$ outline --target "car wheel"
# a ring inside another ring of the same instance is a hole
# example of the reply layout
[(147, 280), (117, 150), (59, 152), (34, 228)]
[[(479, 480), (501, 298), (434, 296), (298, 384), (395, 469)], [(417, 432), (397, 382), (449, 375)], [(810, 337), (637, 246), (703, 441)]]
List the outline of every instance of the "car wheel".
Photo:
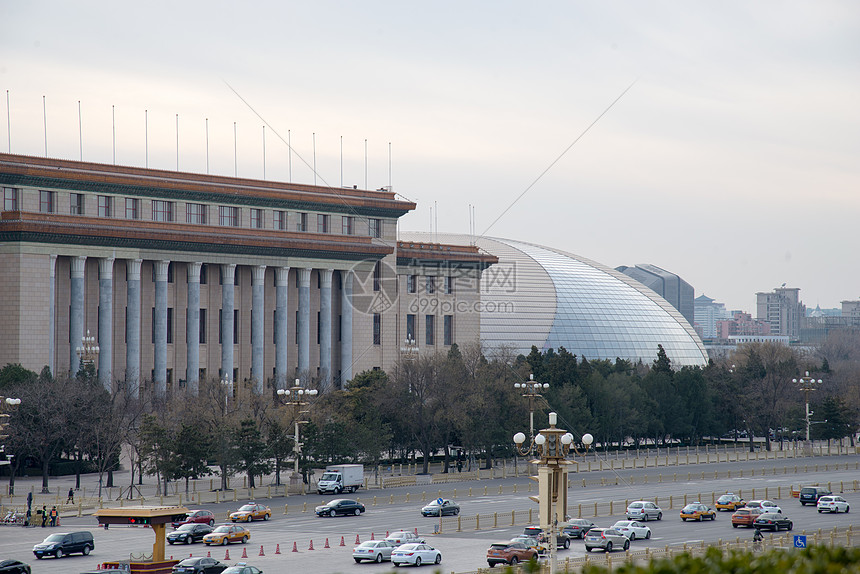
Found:
[(586, 551), (588, 552), (592, 552), (592, 548), (587, 546), (586, 547)]
[(850, 509), (850, 506), (846, 506), (846, 508), (845, 512), (848, 513), (849, 513)]
[(214, 519), (210, 519), (209, 524), (210, 527), (214, 527), (215, 522)]
[(650, 530), (646, 532), (646, 536), (645, 537), (646, 539), (650, 539), (651, 537), (651, 532)]
[(563, 547), (565, 550), (570, 548), (570, 543), (569, 539), (565, 539), (563, 543)]
[(168, 540), (168, 543), (171, 545), (175, 544), (174, 543), (174, 541), (170, 540)]
[(397, 562), (393, 562), (393, 566), (398, 567), (400, 566), (400, 563)]
[(335, 494), (341, 494), (342, 492), (342, 488), (338, 487), (335, 490)]
[(704, 515), (700, 514), (698, 517), (698, 521), (701, 522), (703, 522), (704, 518)]
[(243, 536), (241, 541), (243, 545), (244, 544), (247, 543), (248, 539), (248, 538), (247, 534), (246, 536)]
[(267, 521), (270, 517), (270, 515), (269, 514), (265, 514), (263, 518), (264, 521)]
[(713, 521), (714, 521), (716, 517), (716, 514), (712, 514), (710, 518), (712, 522)]
[(612, 546), (613, 548), (612, 542), (607, 542), (605, 549), (605, 553), (606, 551), (607, 553), (612, 551)]
[(354, 558), (354, 559), (356, 563), (360, 563), (361, 561), (361, 559), (359, 558)]
[(738, 526), (738, 524), (733, 523), (732, 526), (733, 528), (737, 528)]
[(510, 565), (514, 566), (518, 563), (518, 559), (515, 555), (514, 557), (512, 557), (510, 561)]
[(491, 569), (492, 568), (495, 566), (495, 562), (489, 562), (488, 560), (488, 565)]
[(624, 546), (623, 544), (623, 548), (626, 552), (628, 550), (630, 546), (630, 542), (629, 541), (625, 541)]
[(85, 556), (89, 555), (91, 549), (90, 548), (87, 544), (83, 547), (82, 554)]
[(383, 561), (383, 557), (381, 553), (380, 553), (376, 555), (375, 561), (376, 563), (380, 563)]
[(336, 515), (336, 511), (334, 510), (330, 510), (329, 514), (331, 517), (335, 517)]
[(682, 516), (682, 521), (685, 521), (686, 523), (687, 518), (683, 517)]
[(455, 516), (459, 514), (460, 510), (459, 509), (455, 509), (453, 513)]
[(190, 544), (194, 541), (193, 540), (192, 536), (188, 536), (185, 540), (185, 544)]
[(823, 511), (824, 510), (819, 508), (818, 511), (818, 513), (822, 513)]
[(62, 549), (57, 549), (54, 554), (55, 558), (62, 558), (64, 555)]
[(354, 515), (357, 516), (359, 516), (361, 513), (360, 509), (356, 508), (354, 511)]
[(659, 512), (657, 516), (657, 520), (660, 521), (662, 518), (662, 512)]
[(228, 541), (226, 537), (222, 539), (221, 544), (223, 546), (228, 544)]
[(787, 530), (790, 531), (793, 529), (793, 523), (791, 522), (789, 522)]
[(635, 540), (636, 537), (635, 532), (632, 532), (630, 538), (631, 541)]
[(420, 567), (422, 563), (422, 561), (420, 557), (416, 557), (415, 564), (416, 567)]

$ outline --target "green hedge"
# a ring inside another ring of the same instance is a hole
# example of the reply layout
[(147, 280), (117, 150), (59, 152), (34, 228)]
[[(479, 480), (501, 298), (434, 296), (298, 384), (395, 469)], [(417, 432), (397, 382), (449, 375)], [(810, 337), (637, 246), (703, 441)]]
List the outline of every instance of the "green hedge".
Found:
[[(739, 551), (722, 552), (719, 548), (709, 548), (704, 555), (681, 554), (670, 559), (654, 560), (645, 565), (626, 564), (614, 567), (611, 571), (617, 574), (755, 574), (860, 574), (860, 548), (813, 546), (805, 549), (777, 549), (758, 554)], [(606, 574), (610, 572), (607, 567), (595, 565), (589, 565), (582, 569), (583, 574)]]

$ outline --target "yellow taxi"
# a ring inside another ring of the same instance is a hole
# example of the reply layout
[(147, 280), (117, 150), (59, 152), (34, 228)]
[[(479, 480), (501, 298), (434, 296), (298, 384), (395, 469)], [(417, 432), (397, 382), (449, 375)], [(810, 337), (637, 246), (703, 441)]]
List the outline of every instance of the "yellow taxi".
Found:
[(203, 542), (207, 545), (225, 545), (229, 543), (236, 542), (246, 543), (250, 539), (251, 533), (246, 527), (234, 524), (222, 524), (215, 528), (211, 533), (207, 534), (203, 537)]
[(271, 516), (271, 509), (267, 506), (255, 503), (248, 503), (239, 508), (238, 510), (230, 514), (229, 518), (233, 522), (250, 522), (254, 520), (268, 520)]
[(683, 521), (692, 520), (702, 521), (706, 519), (715, 520), (716, 512), (715, 510), (700, 502), (695, 502), (685, 506), (680, 512), (680, 516)]
[(732, 493), (726, 493), (718, 498), (715, 504), (716, 511), (720, 511), (724, 510), (729, 511), (734, 511), (745, 506), (746, 502), (739, 496)]

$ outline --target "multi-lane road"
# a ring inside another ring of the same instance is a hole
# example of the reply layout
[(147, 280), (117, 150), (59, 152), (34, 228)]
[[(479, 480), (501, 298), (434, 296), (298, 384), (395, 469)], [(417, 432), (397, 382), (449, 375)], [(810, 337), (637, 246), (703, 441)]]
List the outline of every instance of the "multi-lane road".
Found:
[[(537, 508), (527, 497), (528, 478), (519, 478), (443, 485), (446, 497), (457, 487), (465, 526), (459, 533), (447, 519), (442, 533), (433, 534), (440, 521), (420, 516), (422, 493), (435, 498), (436, 491), (420, 486), (352, 494), (367, 504), (367, 513), (357, 517), (317, 518), (311, 511), (320, 501), (332, 498), (314, 495), (265, 500), (273, 509), (273, 520), (250, 524), (252, 537), (248, 544), (214, 548), (199, 544), (167, 547), (167, 554), (177, 558), (210, 554), (221, 561), (229, 548), (230, 565), (242, 560), (259, 567), (265, 572), (302, 571), (324, 574), (392, 572), (392, 564), (354, 563), (351, 553), (357, 539), (381, 538), (397, 529), (416, 530), (443, 554), (441, 569), (447, 572), (467, 572), (486, 567), (485, 552), (491, 542), (508, 539), (522, 531), (523, 524), (509, 527), (511, 511), (526, 511)], [(661, 549), (668, 545), (752, 538), (753, 530), (731, 527), (729, 512), (719, 513), (715, 522), (694, 523), (681, 521), (677, 514), (685, 493), (690, 501), (700, 496), (709, 504), (711, 493), (742, 490), (748, 500), (754, 487), (760, 497), (767, 486), (772, 498), (781, 486), (783, 497), (777, 501), (794, 523), (794, 533), (811, 532), (856, 524), (855, 518), (860, 512), (860, 493), (846, 491), (844, 495), (856, 512), (836, 515), (818, 514), (813, 506), (803, 507), (787, 494), (791, 485), (831, 482), (838, 493), (840, 480), (847, 486), (859, 477), (854, 465), (857, 456), (809, 459), (808, 472), (803, 474), (804, 461), (800, 460), (800, 473), (786, 472), (784, 461), (714, 464), (684, 467), (676, 476), (664, 469), (644, 469), (588, 474), (589, 481), (605, 475), (608, 486), (570, 488), (570, 512), (575, 515), (582, 504), (584, 517), (590, 517), (597, 502), (600, 516), (592, 520), (603, 527), (623, 518), (623, 501), (657, 497), (664, 509), (664, 520), (648, 522), (653, 531), (652, 539), (633, 542), (632, 549)], [(97, 527), (95, 517), (67, 518), (59, 529), (0, 527), (0, 557), (14, 557), (30, 563), (35, 573), (74, 574), (93, 569), (101, 562), (150, 553), (154, 537), (150, 529), (112, 526), (109, 531)], [(52, 531), (92, 530), (97, 548), (89, 557), (76, 556), (36, 561), (30, 549)], [(480, 530), (474, 530), (474, 520), (465, 519), (478, 514), (484, 517), (495, 513), (506, 518), (498, 521), (500, 528), (491, 528), (492, 522), (482, 518)], [(581, 541), (574, 541), (569, 550), (558, 551), (558, 560), (586, 554)], [(220, 514), (239, 505), (235, 503), (206, 506)], [(614, 501), (614, 515), (608, 516), (608, 501)], [(674, 496), (674, 509), (662, 502)], [(518, 485), (518, 494), (511, 494), (513, 483)], [(390, 494), (395, 494), (395, 504), (388, 504)], [(717, 468), (723, 478), (712, 479)], [(732, 470), (732, 479), (725, 478), (726, 470)], [(284, 515), (284, 503), (290, 504), (288, 514)], [(408, 491), (412, 502), (403, 502)], [(377, 495), (377, 505), (372, 504), (373, 495)], [(300, 511), (307, 502), (308, 513)], [(471, 486), (473, 497), (466, 496)], [(817, 472), (813, 463), (821, 463)], [(832, 470), (838, 462), (840, 470)], [(435, 570), (431, 565), (422, 569)]]

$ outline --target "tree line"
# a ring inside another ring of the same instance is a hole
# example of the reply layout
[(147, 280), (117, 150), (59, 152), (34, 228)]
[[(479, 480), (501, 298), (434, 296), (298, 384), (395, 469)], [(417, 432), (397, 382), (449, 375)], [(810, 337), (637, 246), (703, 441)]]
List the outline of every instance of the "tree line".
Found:
[[(78, 472), (98, 472), (106, 486), (111, 486), (122, 452), (132, 467), (127, 492), (131, 498), (144, 475), (154, 475), (165, 492), (170, 481), (185, 481), (214, 474), (226, 490), (229, 477), (241, 472), (254, 487), (256, 478), (274, 473), (278, 484), (288, 461), (293, 464), (295, 421), (302, 418), (299, 469), (306, 481), (310, 471), (330, 463), (360, 462), (370, 465), (421, 460), (425, 473), (432, 458), (443, 460), (446, 473), (461, 453), (487, 467), (497, 458), (516, 455), (511, 436), (529, 430), (529, 409), (534, 411), (536, 431), (547, 425), (547, 412), (558, 413), (558, 426), (571, 431), (578, 442), (585, 433), (593, 434), (597, 449), (697, 443), (723, 438), (764, 437), (768, 450), (772, 442), (804, 438), (806, 425), (804, 395), (792, 380), (809, 373), (825, 382), (809, 399), (815, 412), (810, 434), (817, 439), (855, 438), (860, 418), (860, 336), (842, 333), (830, 338), (812, 352), (768, 343), (743, 345), (725, 359), (700, 367), (673, 368), (671, 359), (659, 345), (652, 363), (586, 359), (560, 348), (517, 355), (505, 349), (484, 350), (479, 344), (452, 347), (447, 353), (425, 354), (399, 361), (389, 373), (378, 370), (359, 373), (344, 389), (323, 391), (304, 412), (282, 403), (271, 384), (263, 395), (255, 395), (250, 382), (238, 383), (231, 397), (218, 380), (201, 381), (197, 397), (178, 391), (159, 401), (146, 392), (138, 401), (121, 392), (110, 394), (101, 387), (91, 366), (70, 377), (54, 377), (46, 367), (39, 375), (14, 364), (0, 369), (0, 395), (21, 397), (21, 404), (11, 409), (5, 445), (11, 491), (16, 476), (25, 466), (41, 469), (43, 490), (47, 491), (52, 470), (61, 464)], [(530, 379), (550, 385), (531, 402), (514, 385)]]

